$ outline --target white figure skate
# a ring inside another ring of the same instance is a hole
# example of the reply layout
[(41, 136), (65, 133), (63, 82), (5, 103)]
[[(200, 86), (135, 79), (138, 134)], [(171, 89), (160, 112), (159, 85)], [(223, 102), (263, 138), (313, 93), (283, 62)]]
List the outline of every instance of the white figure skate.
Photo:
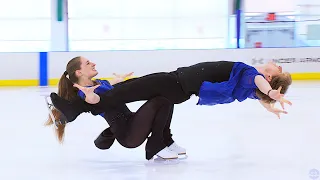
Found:
[(179, 159), (187, 159), (188, 157), (186, 153), (186, 149), (181, 147), (176, 143), (175, 142), (169, 146), (168, 149), (178, 154), (179, 155)]
[(149, 160), (149, 164), (152, 164), (152, 162), (159, 164), (164, 164), (168, 165), (175, 164), (179, 163), (178, 154), (168, 149), (170, 148), (166, 147), (165, 148), (158, 152), (155, 156), (157, 156), (158, 157), (153, 159), (153, 158)]

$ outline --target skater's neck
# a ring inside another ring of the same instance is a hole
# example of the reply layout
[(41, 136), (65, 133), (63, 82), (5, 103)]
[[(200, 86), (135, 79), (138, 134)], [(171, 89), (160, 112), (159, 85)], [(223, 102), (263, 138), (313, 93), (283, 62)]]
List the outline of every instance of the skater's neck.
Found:
[(257, 71), (265, 76), (266, 72), (266, 70), (265, 66), (256, 66), (255, 68)]
[(81, 86), (93, 86), (94, 85), (94, 81), (91, 79), (86, 79), (88, 78), (84, 79), (79, 79), (78, 85), (79, 84)]

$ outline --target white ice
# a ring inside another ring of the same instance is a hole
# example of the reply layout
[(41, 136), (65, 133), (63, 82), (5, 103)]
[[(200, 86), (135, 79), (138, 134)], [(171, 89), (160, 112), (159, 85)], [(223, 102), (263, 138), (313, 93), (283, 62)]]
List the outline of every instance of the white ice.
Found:
[[(43, 95), (57, 90), (44, 88), (0, 88), (0, 95), (0, 180), (7, 180), (87, 180), (91, 179), (96, 180), (185, 180), (191, 179), (204, 180), (218, 179), (223, 180), (310, 180), (309, 171), (313, 169), (320, 170), (320, 118), (319, 114), (320, 82), (295, 82), (286, 97), (293, 102), (293, 106), (286, 106), (289, 115), (282, 115), (281, 119), (263, 109), (257, 101), (249, 100), (242, 103), (236, 103), (211, 107), (195, 105), (198, 98), (192, 97), (189, 101), (176, 106), (172, 122), (172, 132), (177, 143), (186, 148), (189, 158), (174, 165), (148, 165), (145, 159), (144, 144), (135, 149), (125, 149), (116, 142), (109, 150), (99, 150), (94, 146), (93, 141), (108, 125), (101, 117), (88, 114), (83, 114), (75, 121), (67, 126), (65, 141), (62, 146), (56, 140), (52, 127), (43, 127), (48, 115)], [(143, 102), (137, 102), (128, 104), (132, 111), (136, 111)]]

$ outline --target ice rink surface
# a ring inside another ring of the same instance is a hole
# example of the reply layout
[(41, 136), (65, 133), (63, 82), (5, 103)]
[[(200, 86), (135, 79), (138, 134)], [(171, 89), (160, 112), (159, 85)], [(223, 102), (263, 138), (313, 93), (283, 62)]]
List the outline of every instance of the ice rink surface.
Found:
[[(208, 106), (196, 106), (197, 98), (193, 96), (189, 101), (176, 106), (172, 122), (173, 137), (179, 145), (186, 148), (189, 158), (173, 165), (150, 163), (145, 160), (144, 144), (134, 149), (125, 149), (116, 142), (109, 150), (99, 150), (94, 146), (93, 141), (108, 125), (100, 116), (94, 116), (87, 114), (80, 115), (77, 120), (67, 125), (64, 145), (60, 145), (57, 141), (52, 127), (43, 127), (48, 115), (43, 95), (57, 89), (39, 88), (0, 88), (0, 123), (0, 149), (0, 180), (7, 180), (108, 180), (200, 180), (311, 180), (320, 179), (317, 174), (320, 169), (320, 82), (304, 82), (294, 81), (286, 97), (293, 102), (293, 106), (285, 106), (289, 113), (278, 119), (275, 115), (268, 112), (255, 100), (247, 100), (242, 103), (233, 103), (228, 105)], [(129, 108), (133, 111), (137, 110), (143, 102), (128, 103)]]

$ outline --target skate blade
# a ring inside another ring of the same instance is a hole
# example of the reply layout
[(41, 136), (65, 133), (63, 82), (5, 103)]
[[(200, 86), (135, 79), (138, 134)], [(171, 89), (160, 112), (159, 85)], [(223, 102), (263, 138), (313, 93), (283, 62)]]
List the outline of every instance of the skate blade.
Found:
[[(44, 97), (46, 102), (47, 108), (50, 116), (53, 121), (53, 123), (56, 129), (58, 129), (58, 125), (65, 124), (67, 124), (62, 122), (67, 122), (66, 119), (62, 113), (56, 108), (54, 106), (51, 101), (50, 95), (45, 95)], [(52, 112), (53, 108), (54, 108), (59, 111), (61, 115), (60, 114), (61, 120), (57, 120), (54, 116)]]
[(159, 157), (157, 157), (148, 161), (147, 165), (151, 166), (154, 165), (172, 165), (179, 164), (179, 162), (180, 162), (178, 158), (174, 158), (166, 159)]
[(179, 154), (178, 160), (179, 159), (180, 160), (184, 160), (188, 158), (188, 156), (185, 152), (184, 154)]
[(164, 158), (160, 156), (156, 155), (157, 158), (156, 159), (160, 158), (158, 159), (169, 160), (173, 160), (178, 159), (178, 157), (168, 158)]

